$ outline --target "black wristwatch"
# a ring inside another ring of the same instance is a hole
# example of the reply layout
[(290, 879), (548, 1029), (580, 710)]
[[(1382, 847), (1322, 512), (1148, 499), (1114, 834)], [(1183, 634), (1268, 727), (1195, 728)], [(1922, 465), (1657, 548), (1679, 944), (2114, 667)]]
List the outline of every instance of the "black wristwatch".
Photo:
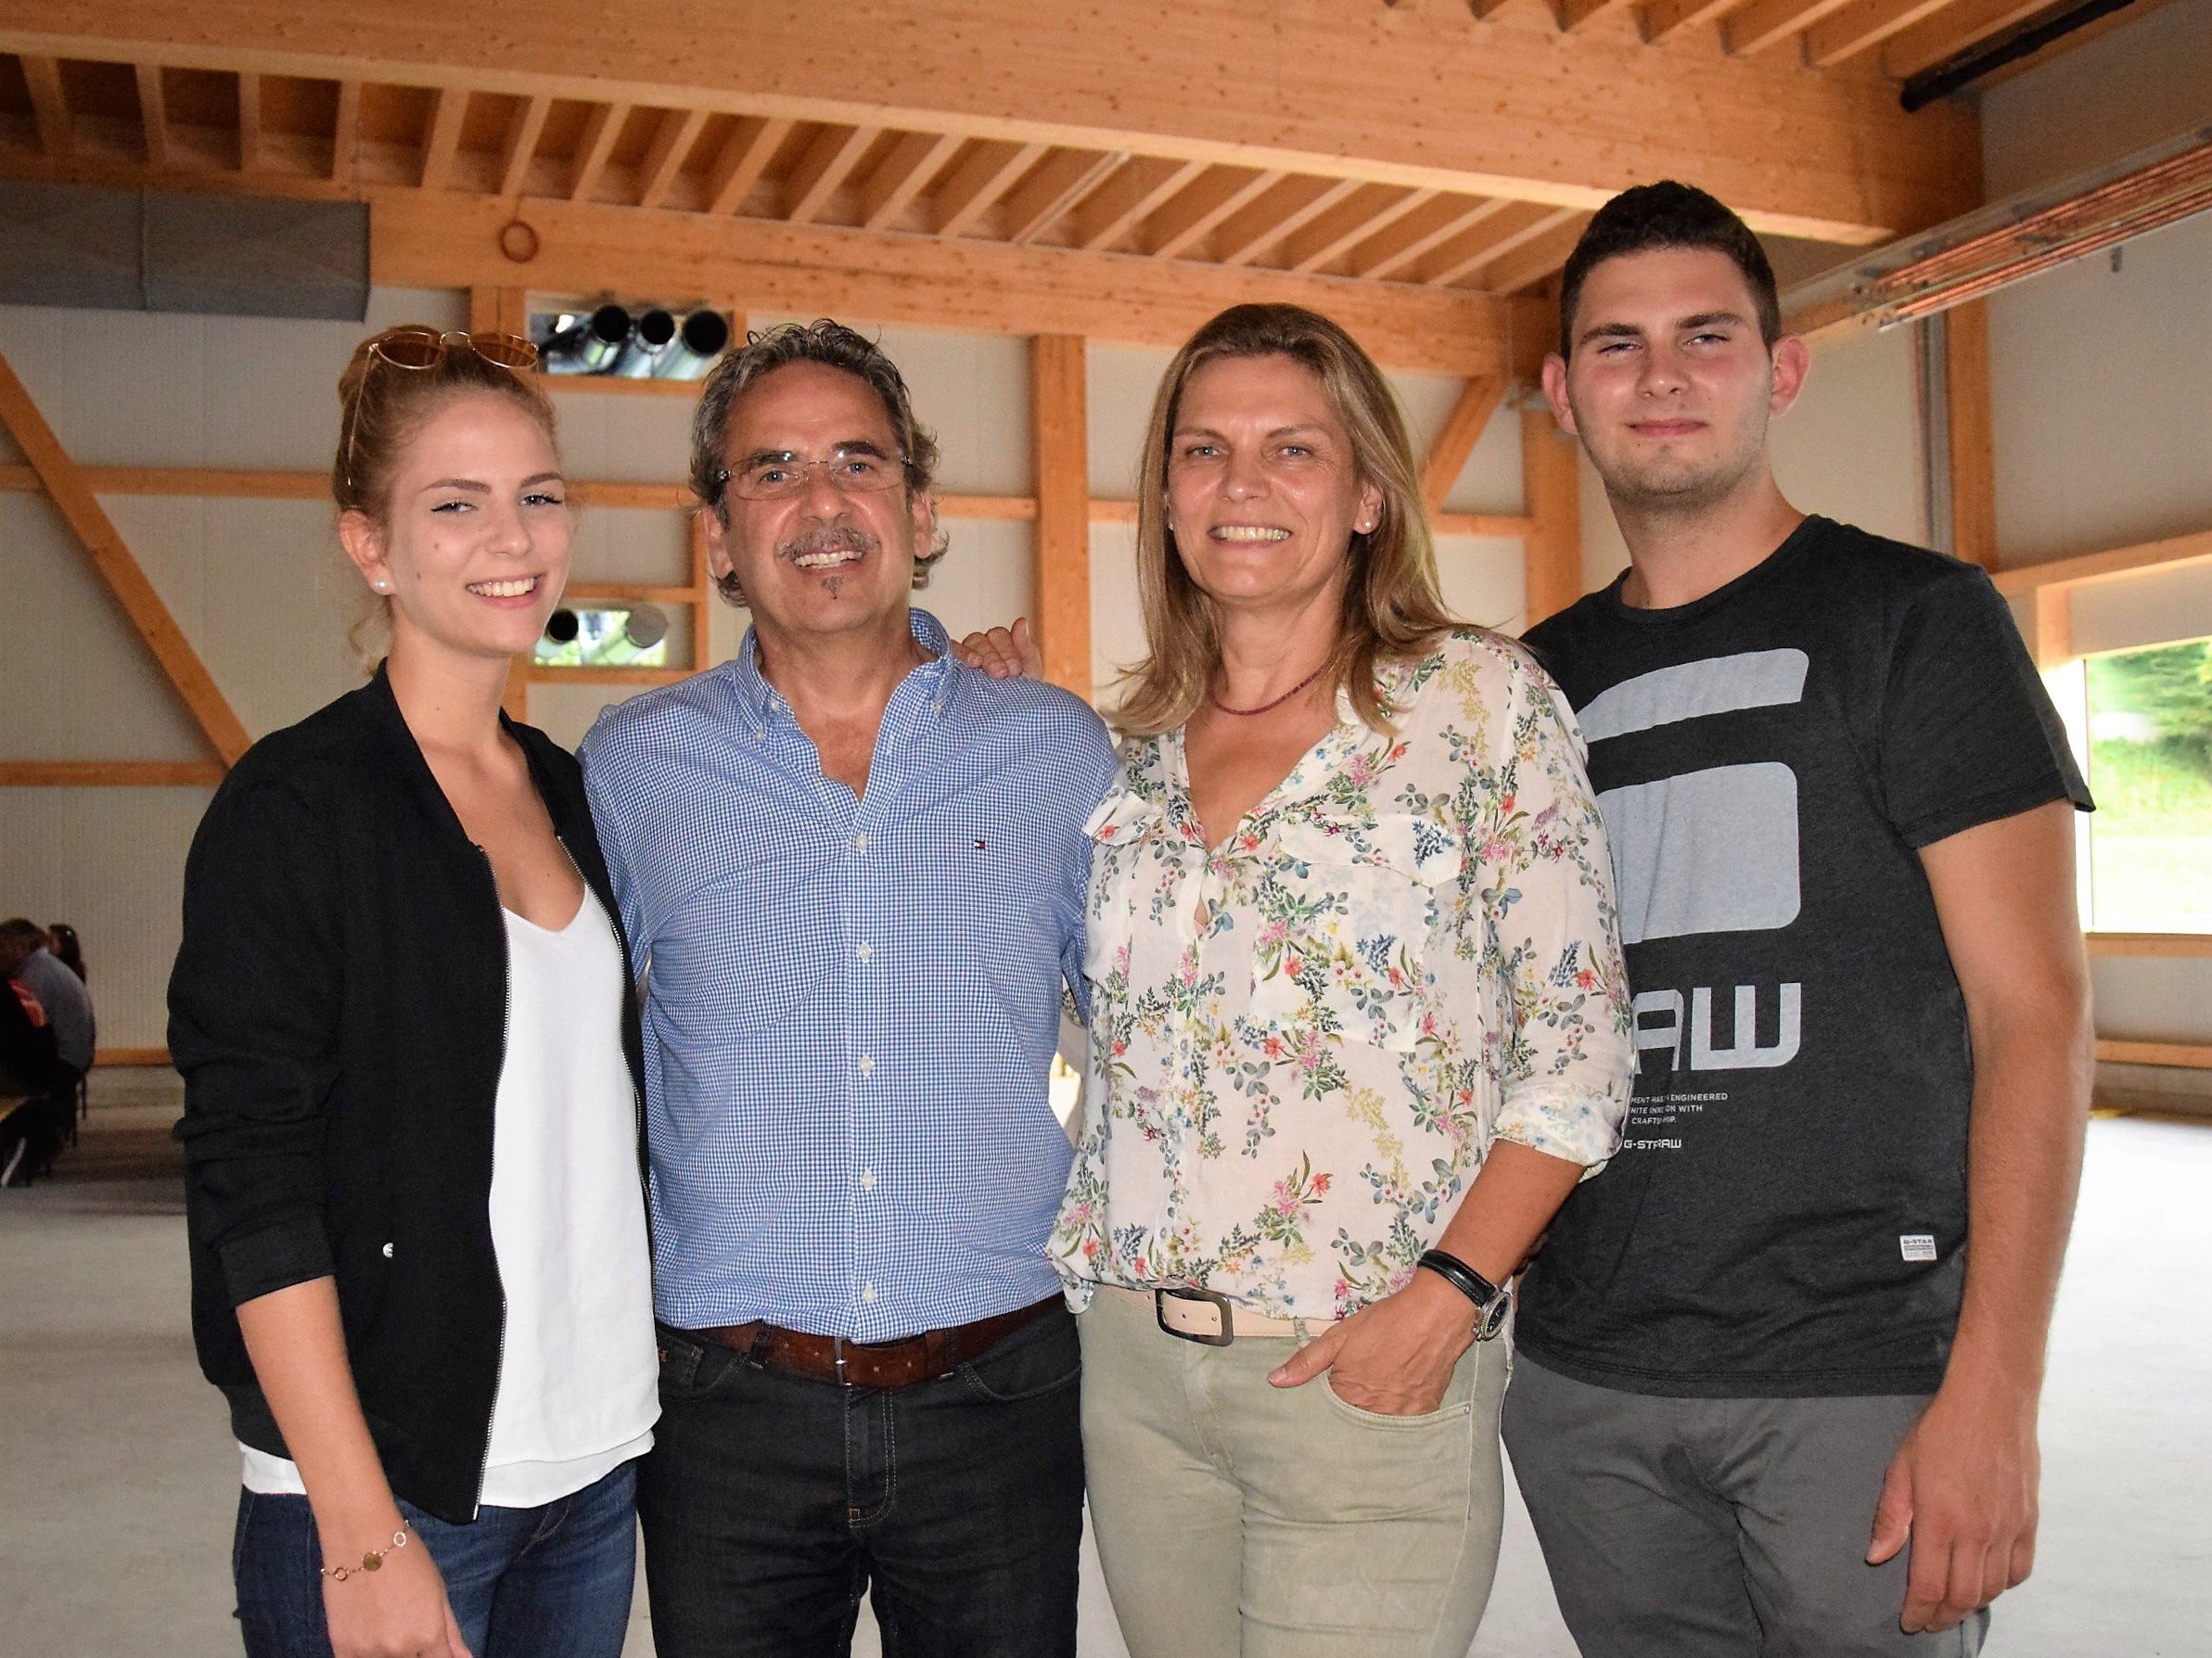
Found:
[(1511, 1305), (1508, 1291), (1492, 1283), (1458, 1258), (1441, 1250), (1431, 1249), (1418, 1257), (1417, 1266), (1431, 1270), (1451, 1283), (1473, 1303), (1477, 1312), (1474, 1333), (1477, 1342), (1488, 1341), (1497, 1336), (1502, 1330)]

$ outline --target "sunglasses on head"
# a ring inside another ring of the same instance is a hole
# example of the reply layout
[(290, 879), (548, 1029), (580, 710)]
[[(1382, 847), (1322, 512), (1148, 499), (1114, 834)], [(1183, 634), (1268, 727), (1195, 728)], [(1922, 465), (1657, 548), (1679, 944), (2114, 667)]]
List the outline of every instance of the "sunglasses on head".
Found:
[(518, 374), (535, 364), (540, 351), (532, 341), (506, 332), (442, 331), (421, 325), (405, 325), (390, 329), (371, 338), (364, 347), (370, 363), (357, 384), (346, 418), (347, 437), (344, 468), (349, 490), (352, 485), (352, 466), (361, 391), (377, 362), (403, 370), (423, 371), (437, 368), (454, 350), (467, 350), (485, 362)]

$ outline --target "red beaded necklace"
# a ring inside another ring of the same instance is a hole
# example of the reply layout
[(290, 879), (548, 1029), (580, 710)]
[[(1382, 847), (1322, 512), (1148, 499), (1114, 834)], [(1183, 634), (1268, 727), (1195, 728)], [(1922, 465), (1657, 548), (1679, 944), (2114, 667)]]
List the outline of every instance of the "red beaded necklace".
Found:
[(1229, 706), (1209, 690), (1208, 698), (1216, 708), (1227, 714), (1242, 717), (1250, 717), (1266, 713), (1281, 706), (1313, 684), (1331, 664), (1326, 659), (1305, 678), (1275, 699), (1255, 708), (1236, 708)]

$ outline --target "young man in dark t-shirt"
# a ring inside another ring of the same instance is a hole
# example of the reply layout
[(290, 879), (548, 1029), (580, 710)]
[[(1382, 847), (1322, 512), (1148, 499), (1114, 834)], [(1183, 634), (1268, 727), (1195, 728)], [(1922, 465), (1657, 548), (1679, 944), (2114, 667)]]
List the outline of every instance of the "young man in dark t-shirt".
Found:
[(1528, 634), (1578, 710), (1613, 848), (1642, 1065), (1620, 1154), (1569, 1201), (1523, 1283), (1505, 1436), (1569, 1626), (1585, 1654), (1975, 1653), (1993, 1598), (2028, 1574), (2037, 1514), (2036, 1412), (2047, 1326), (2078, 1173), (2091, 1047), (2072, 868), (2074, 808), (2091, 804), (2062, 731), (2001, 600), (1976, 568), (1795, 510), (1772, 480), (1766, 430), (1803, 384), (1806, 346), (1781, 334), (1771, 269), (1742, 222), (1705, 193), (1669, 183), (1630, 190), (1598, 213), (1564, 272), (1561, 351), (1546, 363), (1546, 393), (1603, 478), (1632, 558), (1625, 577)]

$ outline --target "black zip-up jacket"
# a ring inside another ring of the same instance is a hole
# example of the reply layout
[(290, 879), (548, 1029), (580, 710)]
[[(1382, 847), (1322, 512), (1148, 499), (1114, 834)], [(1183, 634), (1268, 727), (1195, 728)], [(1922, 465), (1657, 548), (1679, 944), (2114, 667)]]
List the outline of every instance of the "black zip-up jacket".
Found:
[[(371, 683), (252, 746), (219, 788), (195, 837), (185, 873), (183, 941), (170, 984), (170, 1048), (187, 1090), (178, 1134), (185, 1152), (195, 1339), (203, 1372), (227, 1395), (237, 1437), (260, 1450), (288, 1454), (248, 1359), (234, 1307), (290, 1284), (335, 1275), (350, 1362), (371, 1433), (394, 1491), (444, 1520), (466, 1523), (476, 1512), (502, 1349), (504, 1305), (489, 1219), (495, 1096), (504, 1059), (507, 994), (505, 925), (491, 864), (445, 800), (380, 670)], [(574, 759), (536, 729), (508, 721), (568, 853), (620, 932), (620, 919)], [(637, 1013), (625, 941), (623, 1043), (633, 1083), (643, 1075)]]

